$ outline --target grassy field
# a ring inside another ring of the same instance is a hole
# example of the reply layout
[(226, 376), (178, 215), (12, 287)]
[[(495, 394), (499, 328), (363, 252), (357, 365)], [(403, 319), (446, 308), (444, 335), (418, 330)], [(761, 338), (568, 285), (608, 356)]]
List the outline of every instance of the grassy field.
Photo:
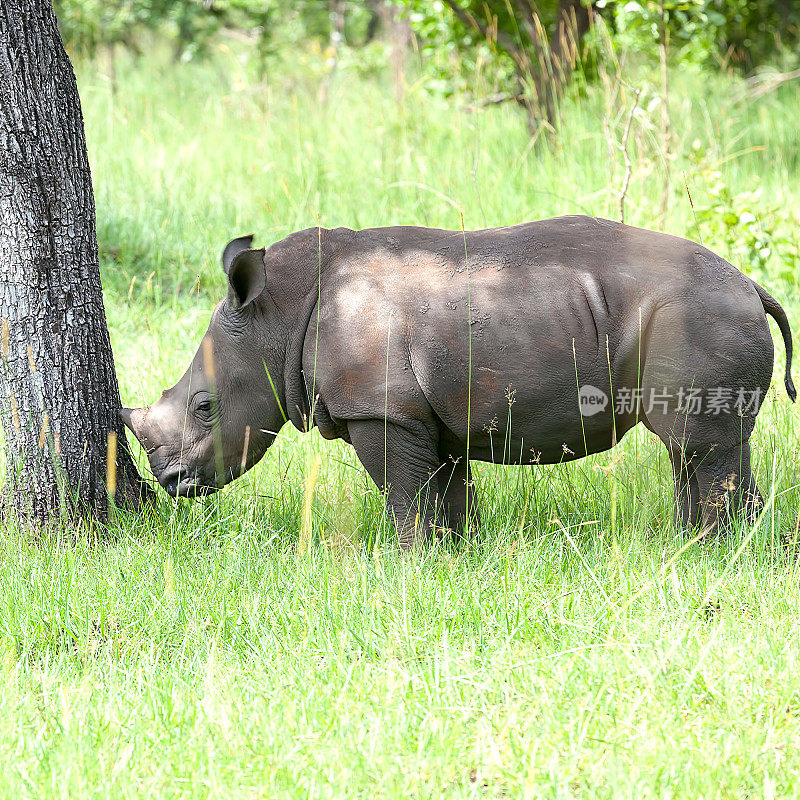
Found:
[[(0, 664), (0, 796), (92, 798), (471, 797), (793, 797), (800, 793), (800, 481), (798, 416), (777, 379), (754, 435), (755, 469), (769, 506), (755, 529), (738, 528), (719, 540), (691, 543), (672, 527), (669, 466), (663, 446), (643, 430), (628, 436), (617, 450), (570, 465), (529, 469), (480, 466), (477, 481), (484, 525), (473, 547), (432, 547), (419, 560), (398, 557), (382, 514), (382, 499), (347, 446), (286, 429), (258, 468), (214, 498), (176, 505), (161, 492), (157, 505), (139, 516), (119, 515), (106, 535), (89, 542), (66, 531), (41, 539), (7, 528), (0, 540), (2, 616)], [(412, 224), (482, 227), (577, 211), (617, 217), (624, 170), (619, 144), (634, 97), (626, 87), (616, 98), (600, 87), (567, 104), (560, 134), (531, 140), (519, 111), (507, 105), (469, 112), (466, 99), (439, 99), (415, 81), (398, 105), (387, 81), (342, 67), (324, 106), (301, 58), (295, 71), (256, 82), (233, 52), (222, 51), (211, 64), (119, 63), (115, 88), (93, 63), (78, 66), (95, 186), (107, 312), (125, 403), (142, 405), (182, 374), (226, 285), (217, 258), (226, 240), (253, 230), (264, 244), (304, 226)], [(727, 75), (673, 74), (669, 209), (661, 218), (664, 164), (658, 109), (647, 73), (632, 71), (625, 80), (644, 89), (629, 145), (632, 169), (625, 220), (700, 239), (756, 276), (783, 301), (800, 332), (797, 284), (779, 277), (799, 260), (792, 214), (798, 207), (800, 86), (791, 83), (757, 101), (745, 99), (741, 82)], [(722, 201), (751, 213), (780, 250), (759, 266), (740, 260), (749, 218), (725, 228), (714, 211)], [(313, 495), (313, 546), (297, 555), (309, 474), (319, 453), (323, 462)], [(776, 376), (782, 372), (783, 348), (777, 338)]]

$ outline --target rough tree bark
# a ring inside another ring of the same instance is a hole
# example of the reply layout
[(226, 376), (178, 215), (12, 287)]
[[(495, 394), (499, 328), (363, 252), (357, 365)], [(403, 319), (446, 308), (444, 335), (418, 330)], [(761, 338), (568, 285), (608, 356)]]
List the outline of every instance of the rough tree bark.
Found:
[(32, 523), (45, 523), (59, 513), (88, 512), (102, 519), (107, 511), (106, 462), (110, 431), (116, 434), (119, 445), (116, 460), (116, 505), (136, 505), (148, 492), (125, 446), (124, 429), (118, 417), (120, 399), (101, 292), (95, 224), (95, 211), (77, 83), (58, 31), (50, 0), (1, 0), (0, 5), (0, 407), (6, 462), (2, 505)]

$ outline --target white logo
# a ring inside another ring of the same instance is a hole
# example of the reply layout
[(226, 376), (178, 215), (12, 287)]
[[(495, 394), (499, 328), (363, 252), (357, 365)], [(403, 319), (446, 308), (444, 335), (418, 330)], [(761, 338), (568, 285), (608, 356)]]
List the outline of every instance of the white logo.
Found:
[(583, 416), (590, 417), (604, 411), (609, 401), (608, 396), (599, 388), (587, 384), (581, 387), (579, 393), (579, 402), (580, 412)]

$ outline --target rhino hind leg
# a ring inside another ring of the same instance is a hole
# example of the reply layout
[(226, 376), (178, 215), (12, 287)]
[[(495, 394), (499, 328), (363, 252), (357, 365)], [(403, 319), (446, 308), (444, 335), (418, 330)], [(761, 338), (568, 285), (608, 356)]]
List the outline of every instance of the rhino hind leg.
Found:
[(741, 418), (733, 415), (718, 418), (715, 426), (709, 426), (707, 418), (695, 423), (691, 417), (674, 412), (671, 425), (664, 416), (643, 417), (643, 423), (662, 440), (670, 455), (674, 481), (675, 523), (680, 528), (695, 528), (700, 525), (704, 534), (715, 533), (727, 526), (731, 519), (743, 513), (747, 522), (753, 524), (763, 507), (763, 499), (751, 469), (749, 436), (753, 428), (752, 419), (745, 424)]
[(701, 287), (692, 302), (675, 302), (658, 308), (648, 322), (640, 345), (642, 354), (641, 387), (642, 407), (638, 418), (662, 440), (671, 455), (676, 489), (676, 517), (707, 532), (719, 530), (734, 515), (745, 510), (749, 522), (756, 518), (763, 503), (751, 472), (749, 440), (762, 402), (772, 379), (773, 343), (760, 301), (749, 288), (740, 296)]
[[(669, 451), (672, 464), (675, 492), (675, 519), (677, 527), (692, 528), (699, 526), (704, 534), (716, 533), (729, 524), (732, 518), (743, 515), (748, 524), (754, 524), (765, 504), (752, 472), (749, 441), (742, 441), (728, 448), (720, 448), (715, 444), (701, 446), (696, 442), (689, 445), (691, 437), (684, 435), (680, 441), (673, 431), (662, 435), (656, 430)], [(651, 425), (644, 423), (652, 430)]]
[(715, 532), (733, 516), (743, 514), (747, 524), (754, 524), (764, 505), (763, 497), (752, 474), (749, 442), (745, 442), (721, 452), (713, 450), (698, 465), (695, 473), (697, 477), (700, 493), (701, 524), (704, 532)]

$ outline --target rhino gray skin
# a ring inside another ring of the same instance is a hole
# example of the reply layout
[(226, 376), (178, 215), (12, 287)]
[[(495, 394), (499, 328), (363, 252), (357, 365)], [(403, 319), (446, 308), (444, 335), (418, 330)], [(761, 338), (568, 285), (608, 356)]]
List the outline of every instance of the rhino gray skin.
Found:
[[(776, 318), (787, 351), (786, 388), (793, 401), (796, 394), (790, 375), (792, 344), (786, 313), (768, 293), (719, 256), (691, 241), (587, 216), (567, 216), (502, 228), (467, 232), (410, 227), (311, 229), (295, 233), (266, 249), (251, 249), (252, 236), (231, 241), (222, 256), (230, 292), (215, 309), (203, 344), (182, 379), (149, 408), (123, 411), (123, 419), (146, 450), (153, 473), (171, 496), (191, 496), (216, 490), (259, 461), (287, 419), (303, 431), (315, 424), (326, 439), (345, 438), (385, 496), (404, 549), (421, 543), (433, 523), (459, 529), (475, 499), (466, 456), (469, 426), (469, 459), (519, 464), (564, 462), (610, 448), (640, 421), (666, 444), (673, 465), (677, 522), (715, 529), (730, 511), (742, 508), (752, 520), (764, 503), (751, 473), (749, 438), (773, 371), (773, 345), (765, 312)], [(206, 340), (213, 346), (215, 376), (205, 367)], [(749, 400), (720, 410), (719, 395)], [(579, 413), (579, 389), (596, 400)], [(701, 414), (686, 398), (701, 399)]]

